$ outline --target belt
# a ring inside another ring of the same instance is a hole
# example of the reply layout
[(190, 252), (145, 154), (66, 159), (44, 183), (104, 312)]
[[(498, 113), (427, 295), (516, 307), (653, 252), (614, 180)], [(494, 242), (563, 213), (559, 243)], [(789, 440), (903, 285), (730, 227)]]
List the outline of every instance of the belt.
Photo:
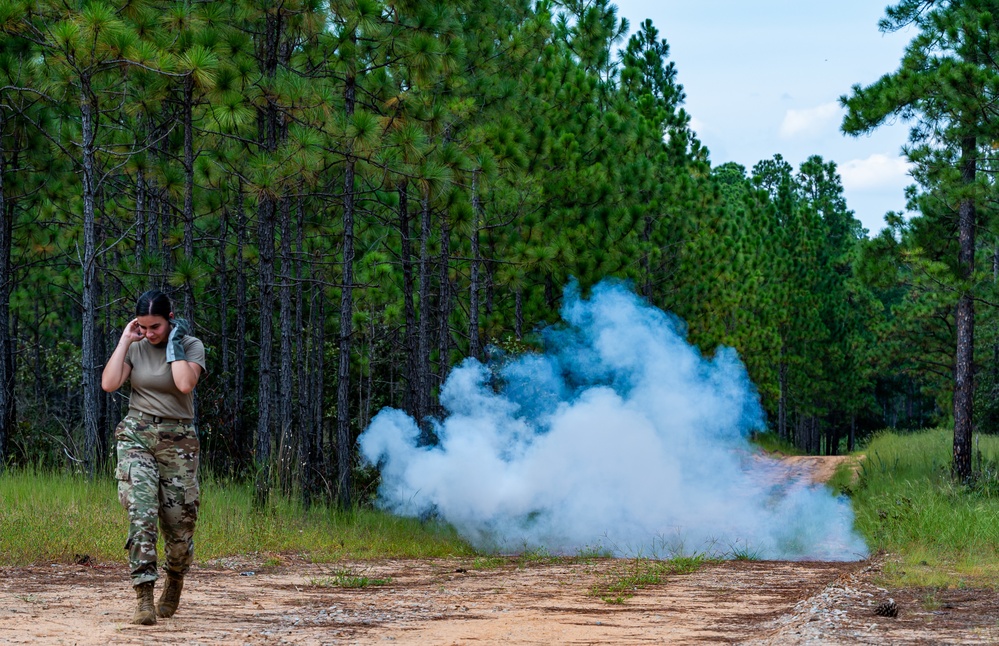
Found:
[(174, 423), (186, 425), (190, 424), (193, 420), (189, 419), (165, 418), (147, 413), (130, 409), (128, 413), (128, 417), (133, 417), (139, 419), (151, 421), (156, 424), (167, 423)]

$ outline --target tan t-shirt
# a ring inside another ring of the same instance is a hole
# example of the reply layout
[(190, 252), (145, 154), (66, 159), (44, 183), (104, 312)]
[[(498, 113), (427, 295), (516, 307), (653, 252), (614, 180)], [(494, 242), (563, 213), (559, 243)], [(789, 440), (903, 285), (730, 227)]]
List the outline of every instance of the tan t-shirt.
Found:
[[(194, 419), (193, 393), (184, 394), (175, 386), (170, 365), (166, 361), (166, 347), (157, 347), (144, 340), (130, 344), (124, 362), (132, 367), (129, 378), (131, 386), (130, 409), (170, 419)], [(182, 340), (188, 361), (199, 365), (202, 369), (202, 377), (206, 374), (205, 355), (203, 343), (194, 336), (185, 336)]]

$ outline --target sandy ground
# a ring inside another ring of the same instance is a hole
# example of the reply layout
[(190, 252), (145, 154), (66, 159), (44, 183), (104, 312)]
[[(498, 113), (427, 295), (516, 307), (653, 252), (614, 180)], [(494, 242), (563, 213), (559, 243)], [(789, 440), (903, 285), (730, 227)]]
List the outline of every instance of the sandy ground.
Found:
[[(657, 585), (636, 589), (620, 603), (609, 603), (592, 592), (633, 572), (641, 564), (625, 559), (473, 560), (398, 560), (317, 565), (287, 556), (276, 566), (272, 555), (268, 560), (225, 560), (198, 566), (190, 573), (178, 615), (147, 628), (128, 624), (135, 602), (123, 564), (40, 564), (26, 568), (0, 568), (0, 643), (95, 644), (664, 644), (742, 643), (765, 644), (951, 644), (999, 642), (999, 603), (991, 590), (882, 590), (874, 582), (885, 557), (853, 563), (731, 561), (708, 565), (693, 573), (673, 575)], [(815, 473), (828, 467), (827, 460), (792, 460), (787, 467)], [(897, 618), (878, 617), (873, 608), (892, 596), (900, 609)], [(333, 582), (349, 578), (368, 581), (365, 587), (343, 587)]]

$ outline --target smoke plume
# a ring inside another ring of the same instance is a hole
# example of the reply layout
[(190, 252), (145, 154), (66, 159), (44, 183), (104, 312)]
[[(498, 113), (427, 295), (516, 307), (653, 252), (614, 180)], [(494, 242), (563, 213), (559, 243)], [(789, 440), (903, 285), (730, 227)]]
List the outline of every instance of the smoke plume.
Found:
[(439, 443), (421, 447), (419, 429), (414, 420), (398, 409), (382, 409), (358, 440), (364, 458), (380, 467), (379, 505), (400, 515), (438, 514), (479, 549), (506, 553), (537, 549), (556, 553), (603, 552), (616, 555), (661, 558), (698, 554), (727, 558), (854, 560), (866, 557), (867, 548), (852, 528), (853, 514), (848, 502), (800, 478), (788, 480), (786, 470), (751, 448), (746, 435), (764, 425), (758, 395), (735, 351), (722, 347), (708, 360), (685, 341), (682, 322), (648, 305), (621, 285), (604, 282), (584, 301), (574, 286), (567, 289), (561, 324), (542, 331), (545, 353), (502, 358), (487, 365), (469, 358), (452, 372), (440, 393), (447, 417), (432, 422)]

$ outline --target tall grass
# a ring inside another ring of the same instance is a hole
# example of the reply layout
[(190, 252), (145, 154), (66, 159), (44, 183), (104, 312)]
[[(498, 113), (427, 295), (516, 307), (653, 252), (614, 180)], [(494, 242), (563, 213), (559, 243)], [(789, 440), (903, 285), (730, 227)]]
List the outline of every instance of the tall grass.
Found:
[(864, 452), (867, 456), (861, 463), (860, 477), (852, 492), (857, 526), (867, 539), (871, 548), (899, 555), (899, 559), (890, 562), (886, 570), (890, 583), (902, 585), (999, 587), (999, 462), (999, 437), (976, 436), (974, 461), (975, 479), (969, 484), (957, 484), (951, 479), (952, 432), (938, 429), (914, 434), (883, 433), (874, 437)]
[[(345, 558), (470, 556), (475, 553), (449, 526), (436, 522), (396, 517), (377, 510), (359, 509), (342, 513), (320, 505), (306, 511), (297, 504), (275, 495), (265, 510), (254, 510), (252, 486), (203, 477), (200, 513), (195, 537), (197, 561), (203, 561), (235, 555), (279, 553), (296, 553), (315, 562), (331, 562)], [(90, 479), (33, 469), (6, 470), (0, 477), (0, 565), (21, 565), (46, 561), (68, 562), (83, 556), (102, 562), (127, 560), (124, 548), (128, 526), (127, 516), (118, 502), (115, 481), (109, 478)]]
[(127, 524), (124, 511), (118, 504), (114, 482), (109, 479), (90, 481), (81, 477), (55, 473), (45, 473), (31, 468), (5, 471), (0, 478), (0, 565), (23, 564), (44, 560), (67, 561), (83, 555), (106, 560), (124, 560), (124, 547)]

